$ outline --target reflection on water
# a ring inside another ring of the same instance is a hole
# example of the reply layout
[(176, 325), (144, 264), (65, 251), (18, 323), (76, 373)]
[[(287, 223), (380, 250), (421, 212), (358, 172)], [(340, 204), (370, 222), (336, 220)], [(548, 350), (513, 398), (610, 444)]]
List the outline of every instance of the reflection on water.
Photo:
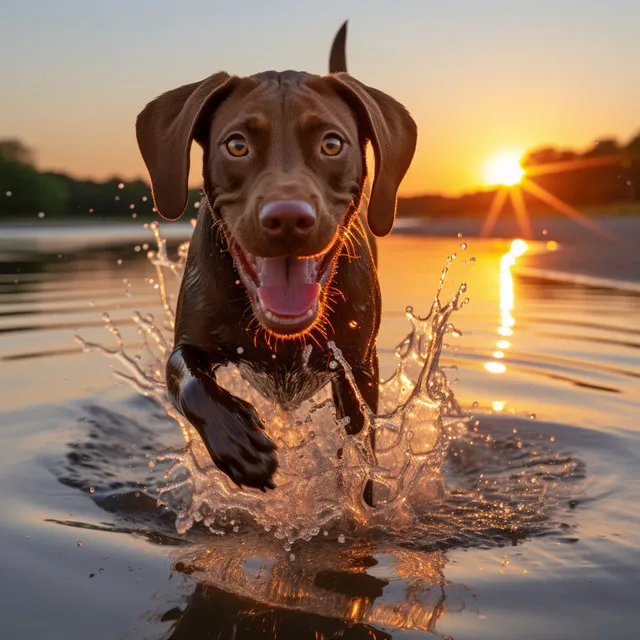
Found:
[[(512, 337), (515, 320), (512, 314), (514, 307), (514, 287), (512, 269), (516, 262), (516, 258), (522, 256), (529, 248), (528, 244), (522, 240), (517, 239), (512, 242), (509, 251), (503, 255), (500, 261), (500, 318), (501, 322), (497, 330), (498, 334), (504, 338)], [(503, 360), (505, 356), (505, 352), (511, 345), (510, 340), (501, 339), (496, 342), (497, 350), (492, 353), (494, 359), (484, 363), (484, 366), (487, 371), (494, 374), (501, 374), (507, 372), (507, 367)], [(498, 401), (493, 401), (494, 410), (500, 411), (505, 406)]]
[[(222, 633), (234, 623), (245, 633), (237, 636), (247, 638), (266, 621), (270, 620), (268, 637), (279, 638), (314, 637), (298, 635), (305, 624), (320, 637), (344, 637), (343, 633), (350, 631), (349, 637), (389, 638), (381, 629), (408, 629), (433, 633), (437, 638), (436, 624), (445, 612), (453, 613), (465, 609), (473, 597), (465, 588), (448, 582), (443, 573), (446, 562), (443, 552), (420, 552), (360, 542), (341, 549), (326, 543), (300, 546), (296, 553), (284, 559), (280, 548), (249, 540), (222, 540), (213, 545), (195, 545), (174, 564), (175, 569), (200, 582), (184, 611), (175, 614), (178, 619), (171, 638), (186, 638), (185, 631), (205, 627), (202, 619), (194, 621), (193, 616), (208, 618), (206, 626)], [(221, 620), (218, 613), (225, 598), (232, 610)], [(234, 598), (225, 597), (224, 592), (236, 594)], [(366, 630), (361, 636), (354, 633)]]
[[(451, 331), (441, 356), (458, 402), (476, 413), (468, 429), (443, 431), (453, 437), (440, 476), (445, 489), (414, 505), (416, 519), (399, 528), (395, 520), (367, 527), (328, 523), (309, 542), (281, 540), (230, 514), (216, 537), (197, 519), (186, 534), (176, 533), (177, 512), (157, 507), (158, 490), (166, 487), (170, 461), (157, 461), (157, 454), (169, 447), (180, 453), (183, 435), (162, 408), (127, 385), (115, 385), (102, 357), (75, 352), (71, 338), (77, 328), (89, 343), (104, 341), (101, 311), (108, 308), (134, 369), (150, 362), (141, 344), (160, 349), (153, 326), (170, 335), (156, 267), (145, 259), (144, 236), (110, 244), (108, 228), (86, 245), (85, 241), (39, 236), (37, 249), (0, 238), (4, 261), (0, 275), (0, 341), (4, 406), (17, 410), (4, 416), (0, 454), (0, 509), (11, 516), (0, 522), (0, 562), (5, 580), (0, 636), (10, 638), (137, 638), (172, 639), (335, 638), (446, 637), (461, 640), (600, 638), (612, 631), (633, 638), (638, 588), (638, 516), (631, 507), (639, 501), (637, 420), (640, 367), (637, 357), (639, 298), (625, 290), (590, 289), (577, 282), (519, 276), (539, 247), (534, 244), (510, 266), (512, 305), (503, 319), (500, 264), (511, 243), (450, 240), (393, 236), (381, 243), (380, 260), (385, 309), (379, 349), (389, 377), (399, 361), (392, 347), (406, 331), (406, 301), (428, 310), (445, 257), (463, 247), (468, 265), (453, 264), (445, 288), (467, 280), (472, 300), (455, 318), (463, 337)], [(488, 375), (483, 363), (490, 360), (509, 365), (504, 375)], [(292, 439), (308, 437), (312, 424), (284, 434)], [(177, 275), (165, 274), (172, 307)], [(481, 413), (495, 402), (516, 412)], [(162, 384), (162, 370), (144, 369), (152, 381)], [(513, 335), (496, 335), (496, 317)], [(167, 252), (173, 256), (180, 245), (172, 241)], [(419, 358), (409, 379), (420, 373)]]
[[(440, 304), (439, 295), (451, 266), (444, 269), (430, 313), (422, 319), (407, 308), (411, 331), (396, 349), (397, 365), (394, 374), (382, 385), (381, 415), (367, 414), (363, 433), (347, 437), (325, 392), (297, 410), (285, 412), (263, 398), (233, 368), (220, 377), (226, 387), (258, 407), (279, 450), (278, 488), (266, 497), (259, 491), (240, 490), (213, 466), (197, 435), (166, 399), (162, 371), (172, 343), (165, 332), (173, 327), (174, 315), (164, 273), (181, 275), (188, 245), (181, 245), (175, 262), (169, 256), (157, 225), (151, 225), (159, 249), (147, 254), (157, 273), (149, 282), (158, 293), (165, 313), (163, 321), (137, 313), (133, 316), (142, 340), (132, 356), (108, 315), (105, 324), (117, 342), (112, 349), (78, 338), (83, 348), (116, 357), (129, 371), (117, 375), (131, 383), (140, 394), (154, 398), (180, 427), (186, 442), (184, 450), (160, 454), (159, 462), (171, 464), (160, 481), (146, 486), (147, 494), (160, 493), (162, 506), (176, 514), (176, 528), (181, 535), (201, 525), (221, 537), (180, 550), (174, 568), (208, 586), (196, 589), (195, 601), (227, 591), (260, 604), (341, 621), (341, 625), (363, 624), (436, 633), (436, 621), (452, 607), (442, 570), (447, 561), (441, 549), (462, 544), (502, 544), (522, 540), (549, 526), (548, 515), (585, 474), (579, 461), (538, 442), (532, 444), (510, 434), (484, 434), (476, 420), (470, 432), (438, 361), (446, 334), (462, 335), (451, 323), (451, 315), (467, 302), (463, 284), (448, 304)], [(510, 269), (528, 245), (516, 240), (501, 261), (501, 327), (513, 328), (513, 281)], [(373, 510), (362, 502), (363, 485), (369, 478), (374, 478), (377, 505)], [(451, 442), (452, 449), (448, 491), (444, 491), (441, 469)], [(329, 342), (337, 366), (351, 372), (339, 351)], [(377, 451), (368, 450), (370, 428), (377, 430)], [(176, 632), (192, 614), (191, 605), (179, 616)], [(251, 628), (261, 620), (252, 610), (243, 616), (251, 619)], [(380, 563), (384, 564), (383, 578), (376, 577)], [(462, 599), (452, 609), (466, 607)]]

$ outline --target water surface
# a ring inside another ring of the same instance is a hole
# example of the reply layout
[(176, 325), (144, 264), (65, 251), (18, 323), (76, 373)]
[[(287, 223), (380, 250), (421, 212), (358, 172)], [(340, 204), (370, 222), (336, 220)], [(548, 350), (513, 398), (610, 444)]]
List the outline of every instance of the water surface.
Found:
[[(178, 535), (174, 515), (156, 506), (156, 489), (165, 482), (157, 453), (183, 444), (181, 432), (158, 405), (112, 375), (117, 364), (96, 353), (82, 353), (72, 338), (78, 331), (88, 340), (110, 343), (101, 315), (108, 310), (129, 345), (136, 343), (135, 309), (163, 318), (143, 243), (154, 244), (150, 234), (137, 226), (3, 227), (0, 242), (0, 344), (2, 404), (0, 442), (1, 638), (405, 638), (506, 639), (636, 637), (640, 588), (639, 347), (640, 277), (633, 247), (640, 225), (625, 221), (623, 246), (562, 228), (539, 236), (519, 258), (510, 240), (442, 237), (398, 233), (380, 243), (380, 268), (385, 314), (379, 342), (384, 376), (395, 368), (394, 348), (407, 332), (406, 305), (423, 314), (431, 307), (442, 267), (455, 252), (441, 295), (446, 300), (466, 281), (470, 301), (453, 318), (460, 335), (448, 334), (441, 361), (458, 402), (471, 415), (468, 434), (453, 443), (444, 470), (446, 495), (422, 505), (419, 522), (404, 532), (393, 524), (364, 533), (334, 523), (309, 542), (299, 541), (286, 550), (281, 539), (246, 525), (216, 537), (200, 524)], [(190, 235), (189, 225), (162, 225), (171, 249)]]

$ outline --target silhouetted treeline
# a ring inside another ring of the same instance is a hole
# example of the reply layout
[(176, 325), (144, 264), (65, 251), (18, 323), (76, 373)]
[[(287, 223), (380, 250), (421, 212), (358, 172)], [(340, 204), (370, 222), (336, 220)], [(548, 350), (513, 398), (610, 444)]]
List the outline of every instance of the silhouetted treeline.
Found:
[[(149, 184), (142, 180), (127, 182), (116, 177), (104, 182), (79, 180), (63, 173), (41, 172), (36, 169), (32, 152), (19, 140), (0, 141), (0, 219), (33, 219), (43, 214), (48, 218), (77, 217), (89, 219), (150, 219), (155, 217)], [(637, 203), (640, 213), (640, 134), (622, 146), (614, 139), (602, 139), (584, 153), (547, 146), (527, 153), (521, 163), (527, 171), (524, 186), (529, 181), (571, 206), (595, 209), (599, 207), (625, 203)], [(399, 199), (398, 215), (412, 217), (436, 217), (470, 215), (485, 215), (495, 195), (493, 189), (469, 193), (456, 198), (434, 195)], [(552, 207), (524, 189), (522, 194), (529, 211), (547, 210)], [(194, 205), (200, 198), (199, 189), (191, 189), (187, 214), (195, 211)], [(507, 212), (513, 207), (508, 198), (504, 206)]]
[[(153, 205), (149, 184), (141, 180), (128, 182), (117, 177), (104, 182), (79, 180), (66, 174), (53, 172), (41, 172), (36, 169), (32, 152), (23, 144), (16, 140), (0, 141), (0, 219), (8, 218), (17, 220), (30, 219), (42, 214), (47, 218), (70, 217), (104, 219), (129, 219), (133, 217), (144, 219), (154, 218)], [(198, 188), (189, 192), (189, 209), (195, 213), (193, 206), (200, 198)]]
[[(526, 189), (527, 181), (534, 183), (532, 191), (538, 186), (570, 206), (591, 209), (626, 203), (637, 203), (640, 213), (640, 133), (625, 145), (621, 145), (613, 138), (598, 140), (593, 147), (582, 153), (571, 150), (562, 150), (549, 146), (530, 151), (522, 158), (522, 165), (527, 171), (521, 192), (529, 211), (547, 211), (555, 208)], [(473, 215), (486, 215), (497, 190), (493, 189), (463, 195), (457, 198), (429, 195), (399, 199), (398, 215), (416, 217), (431, 217)], [(514, 211), (511, 201), (508, 197), (504, 206), (507, 213)]]

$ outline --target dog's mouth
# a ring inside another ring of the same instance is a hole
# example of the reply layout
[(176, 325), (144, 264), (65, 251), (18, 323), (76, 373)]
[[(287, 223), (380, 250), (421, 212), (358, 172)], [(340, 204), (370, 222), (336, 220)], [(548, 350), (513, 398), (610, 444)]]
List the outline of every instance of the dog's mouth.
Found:
[(234, 242), (231, 246), (231, 252), (242, 283), (249, 293), (256, 317), (263, 326), (271, 332), (285, 336), (291, 336), (305, 332), (313, 326), (321, 315), (324, 295), (324, 287), (329, 281), (334, 269), (340, 243), (334, 242), (327, 251), (318, 256), (310, 257), (283, 256), (272, 258), (263, 258), (251, 255)]

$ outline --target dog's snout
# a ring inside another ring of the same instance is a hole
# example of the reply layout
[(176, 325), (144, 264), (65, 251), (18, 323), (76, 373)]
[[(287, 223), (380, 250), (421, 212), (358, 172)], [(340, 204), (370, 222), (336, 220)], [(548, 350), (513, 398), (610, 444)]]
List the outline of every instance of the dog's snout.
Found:
[(315, 226), (317, 220), (315, 208), (308, 202), (301, 200), (281, 200), (269, 202), (262, 206), (259, 213), (259, 220), (262, 228), (271, 238), (283, 238), (287, 236), (299, 238), (303, 238), (309, 235)]

